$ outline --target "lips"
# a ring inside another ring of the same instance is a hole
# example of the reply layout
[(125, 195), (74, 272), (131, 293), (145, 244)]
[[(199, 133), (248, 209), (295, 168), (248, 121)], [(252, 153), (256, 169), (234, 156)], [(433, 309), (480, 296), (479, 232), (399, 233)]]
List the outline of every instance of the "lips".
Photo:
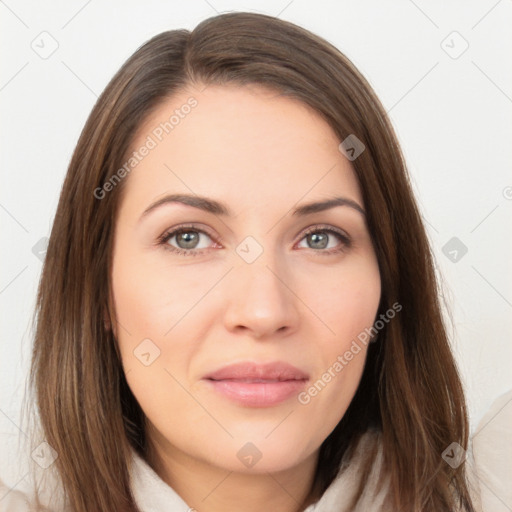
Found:
[(251, 380), (274, 381), (299, 380), (310, 379), (308, 374), (289, 364), (284, 362), (279, 362), (263, 364), (248, 362), (229, 365), (206, 375), (204, 379), (221, 380)]
[(283, 402), (301, 391), (309, 379), (309, 374), (285, 362), (280, 362), (261, 364), (250, 362), (244, 362), (223, 367), (204, 376), (203, 381), (215, 391), (227, 398), (241, 405), (252, 407), (269, 407)]

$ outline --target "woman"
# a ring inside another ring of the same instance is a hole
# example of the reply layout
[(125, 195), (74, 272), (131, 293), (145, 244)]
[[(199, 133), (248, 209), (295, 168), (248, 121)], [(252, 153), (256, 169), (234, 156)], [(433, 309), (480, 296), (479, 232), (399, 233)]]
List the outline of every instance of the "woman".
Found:
[(80, 137), (61, 193), (39, 289), (32, 373), (42, 431), (45, 477), (54, 472), (60, 487), (46, 500), (51, 510), (95, 511), (222, 510), (339, 511), (358, 510), (429, 511), (478, 510), (478, 496), (466, 477), (465, 451), (468, 447), (468, 421), (463, 391), (442, 320), (431, 253), (392, 126), (369, 84), (345, 56), (324, 40), (288, 22), (259, 14), (231, 13), (205, 20), (192, 32), (181, 30), (162, 33), (145, 44), (124, 64), (98, 100)]

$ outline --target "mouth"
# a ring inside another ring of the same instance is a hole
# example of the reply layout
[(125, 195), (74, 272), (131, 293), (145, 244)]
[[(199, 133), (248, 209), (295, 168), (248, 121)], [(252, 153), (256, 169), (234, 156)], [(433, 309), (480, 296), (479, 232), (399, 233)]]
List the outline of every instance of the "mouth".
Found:
[(277, 405), (286, 401), (300, 392), (309, 380), (309, 375), (301, 370), (287, 363), (281, 362), (266, 364), (260, 364), (249, 362), (226, 366), (203, 377), (203, 381), (215, 392), (240, 405), (250, 407), (269, 407)]

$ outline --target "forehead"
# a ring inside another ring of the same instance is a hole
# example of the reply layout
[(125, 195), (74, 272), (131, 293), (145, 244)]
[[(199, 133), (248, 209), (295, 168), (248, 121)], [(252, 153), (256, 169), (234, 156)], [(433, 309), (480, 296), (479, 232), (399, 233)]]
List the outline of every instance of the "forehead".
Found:
[(244, 86), (225, 85), (186, 89), (162, 102), (139, 129), (130, 151), (137, 151), (144, 146), (152, 147), (130, 172), (126, 194), (135, 195), (141, 200), (150, 200), (170, 192), (181, 191), (218, 198), (234, 204), (235, 210), (239, 210), (249, 203), (268, 204), (284, 200), (293, 204), (303, 198), (325, 197), (339, 192), (361, 202), (359, 186), (351, 165), (338, 148), (340, 142), (331, 128), (319, 114), (302, 102), (257, 85)]

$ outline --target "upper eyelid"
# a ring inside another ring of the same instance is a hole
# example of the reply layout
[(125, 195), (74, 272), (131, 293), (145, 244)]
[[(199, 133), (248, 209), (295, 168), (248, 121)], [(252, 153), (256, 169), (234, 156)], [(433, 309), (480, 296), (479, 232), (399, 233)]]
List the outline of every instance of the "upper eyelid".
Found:
[(192, 231), (196, 231), (208, 235), (211, 239), (215, 238), (222, 242), (222, 237), (219, 235), (215, 235), (212, 233), (210, 233), (208, 229), (200, 227), (193, 225), (179, 225), (181, 226), (174, 227), (166, 230), (160, 238), (170, 238), (171, 236), (175, 236), (181, 232), (186, 232), (187, 230)]

